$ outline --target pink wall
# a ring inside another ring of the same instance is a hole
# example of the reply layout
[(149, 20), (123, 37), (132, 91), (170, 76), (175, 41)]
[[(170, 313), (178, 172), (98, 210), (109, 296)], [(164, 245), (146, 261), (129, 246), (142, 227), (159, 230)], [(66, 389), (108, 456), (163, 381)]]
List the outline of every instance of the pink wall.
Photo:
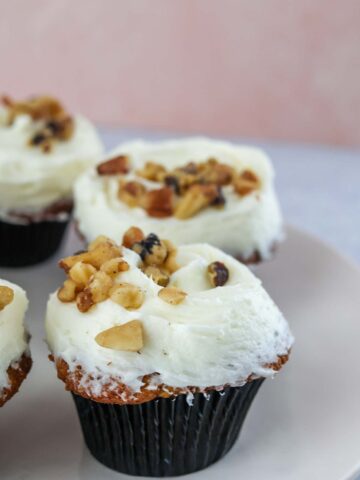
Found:
[(68, 0), (0, 0), (0, 90), (20, 97), (36, 92), (51, 92), (62, 97), (71, 109), (83, 112), (99, 123), (130, 127), (134, 126), (183, 130), (325, 143), (360, 144), (360, 0)]

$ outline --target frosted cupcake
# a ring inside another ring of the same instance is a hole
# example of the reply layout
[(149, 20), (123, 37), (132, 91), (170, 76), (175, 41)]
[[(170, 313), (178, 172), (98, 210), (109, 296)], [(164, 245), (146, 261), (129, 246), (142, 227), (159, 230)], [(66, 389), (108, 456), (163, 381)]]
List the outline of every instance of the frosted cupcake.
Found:
[(32, 363), (28, 346), (28, 335), (24, 326), (24, 316), (28, 305), (28, 301), (24, 290), (15, 284), (0, 279), (0, 407), (2, 407), (18, 390), (22, 382), (31, 368)]
[(61, 287), (48, 301), (46, 320), (47, 341), (60, 378), (73, 395), (88, 448), (99, 461), (113, 469), (132, 475), (167, 476), (184, 474), (202, 469), (221, 458), (234, 444), (252, 400), (263, 380), (274, 375), (288, 359), (293, 339), (285, 320), (258, 280), (248, 268), (220, 250), (207, 244), (196, 244), (177, 247), (152, 233), (146, 237), (140, 229), (134, 227), (125, 233), (122, 246), (102, 236), (90, 244), (88, 251), (59, 261), (68, 276)]
[(273, 184), (274, 173), (270, 160), (263, 151), (255, 148), (202, 138), (181, 139), (151, 143), (137, 141), (121, 145), (103, 162), (80, 177), (75, 186), (75, 216), (80, 233), (90, 242), (101, 234), (119, 239), (129, 227), (135, 223), (145, 231), (155, 231), (164, 238), (171, 238), (179, 244), (193, 243), (206, 241), (247, 263), (253, 263), (270, 258), (276, 245), (282, 238), (282, 219)]
[(0, 102), (0, 242), (2, 246), (0, 254), (0, 266), (21, 266), (36, 263), (50, 256), (59, 246), (69, 219), (72, 208), (72, 187), (77, 176), (98, 160), (102, 152), (102, 146), (94, 127), (85, 118), (78, 116), (72, 117), (57, 100), (43, 95), (23, 102), (16, 102), (6, 96)]

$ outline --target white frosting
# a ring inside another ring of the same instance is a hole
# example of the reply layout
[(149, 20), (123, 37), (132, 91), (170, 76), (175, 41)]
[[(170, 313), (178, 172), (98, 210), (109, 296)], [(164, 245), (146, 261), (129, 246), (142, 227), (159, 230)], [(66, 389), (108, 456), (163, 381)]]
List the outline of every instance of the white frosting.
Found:
[(28, 347), (27, 342), (27, 334), (24, 325), (24, 316), (28, 306), (28, 301), (25, 291), (20, 287), (4, 280), (0, 279), (0, 286), (9, 286), (14, 292), (14, 297), (13, 301), (0, 311), (0, 394), (2, 389), (8, 386), (8, 379), (7, 370), (11, 364), (16, 363), (21, 357)]
[[(257, 174), (261, 181), (261, 190), (241, 198), (230, 186), (222, 188), (226, 201), (224, 209), (207, 208), (190, 219), (180, 220), (173, 217), (159, 219), (147, 215), (146, 211), (140, 208), (131, 208), (117, 198), (119, 176), (98, 176), (93, 168), (78, 179), (75, 186), (75, 216), (80, 230), (89, 242), (102, 233), (112, 238), (121, 239), (124, 232), (132, 225), (137, 225), (147, 232), (156, 232), (161, 238), (172, 238), (177, 244), (195, 243), (205, 241), (233, 255), (242, 255), (245, 259), (257, 250), (263, 258), (270, 258), (273, 245), (282, 238), (282, 219), (273, 184), (274, 173), (270, 160), (262, 150), (253, 147), (233, 145), (229, 143), (202, 138), (185, 139), (150, 143), (139, 141), (123, 144), (110, 154), (108, 158), (121, 154), (128, 155), (135, 169), (141, 168), (147, 161), (153, 161), (163, 165), (169, 169), (184, 165), (190, 161), (206, 161), (210, 156), (241, 171), (248, 167)], [(135, 174), (131, 172), (126, 177), (133, 179)]]
[[(171, 276), (171, 285), (181, 288), (189, 294), (180, 305), (171, 305), (160, 299), (157, 294), (160, 288), (137, 267), (139, 256), (130, 250), (124, 249), (124, 255), (131, 267), (129, 271), (120, 274), (115, 281), (139, 285), (145, 293), (145, 300), (140, 309), (128, 311), (110, 299), (96, 305), (86, 313), (80, 313), (75, 303), (61, 303), (55, 293), (51, 295), (47, 307), (46, 324), (47, 342), (55, 358), (62, 358), (68, 363), (72, 372), (79, 365), (97, 380), (85, 384), (89, 394), (98, 394), (111, 377), (119, 379), (137, 392), (141, 384), (140, 379), (147, 374), (159, 372), (158, 382), (175, 387), (196, 386), (202, 388), (210, 386), (241, 385), (252, 374), (265, 377), (273, 375), (274, 371), (264, 365), (278, 361), (278, 355), (287, 354), (294, 340), (284, 317), (263, 288), (259, 279), (254, 276), (247, 267), (215, 248), (206, 244), (179, 246), (177, 260), (182, 267)], [(112, 327), (135, 319), (142, 321), (144, 333), (144, 345), (140, 353), (134, 352), (117, 351), (99, 346), (95, 340), (97, 334)], [(221, 261), (229, 268), (230, 278), (224, 287), (211, 288), (206, 275), (207, 265), (214, 261)]]
[(78, 116), (74, 118), (75, 128), (73, 136), (67, 141), (61, 141), (55, 142), (52, 151), (44, 154), (39, 147), (28, 146), (29, 139), (38, 131), (39, 125), (27, 115), (19, 115), (10, 127), (5, 124), (5, 109), (0, 109), (0, 217), (6, 217), (8, 210), (18, 209), (22, 211), (38, 211), (48, 206), (59, 199), (70, 196), (73, 184), (79, 174), (98, 161), (103, 151), (99, 137), (93, 125), (83, 117)]

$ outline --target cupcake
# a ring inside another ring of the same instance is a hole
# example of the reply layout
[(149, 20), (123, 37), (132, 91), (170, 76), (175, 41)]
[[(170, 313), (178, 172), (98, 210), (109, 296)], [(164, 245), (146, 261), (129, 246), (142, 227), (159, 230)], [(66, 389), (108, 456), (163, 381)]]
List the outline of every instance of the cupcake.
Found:
[(80, 233), (88, 242), (103, 234), (113, 238), (119, 238), (135, 223), (145, 231), (155, 231), (163, 238), (171, 238), (180, 245), (205, 241), (236, 257), (245, 263), (254, 263), (270, 258), (277, 244), (282, 238), (282, 219), (273, 184), (274, 172), (270, 161), (264, 152), (256, 148), (202, 138), (191, 138), (179, 140), (163, 141), (152, 143), (137, 141), (121, 145), (103, 162), (80, 177), (75, 186), (75, 217)]
[(28, 335), (24, 326), (24, 316), (28, 306), (28, 302), (26, 294), (24, 290), (15, 284), (0, 279), (0, 408), (18, 391), (21, 384), (27, 375), (31, 367), (32, 363), (28, 346)]
[(85, 119), (79, 116), (72, 117), (56, 99), (45, 96), (32, 98), (23, 102), (16, 102), (7, 97), (0, 98), (0, 242), (2, 247), (0, 254), (0, 266), (23, 266), (37, 263), (47, 258), (57, 250), (63, 237), (72, 209), (72, 186), (77, 176), (98, 160), (102, 152), (102, 146), (94, 127)]
[(67, 277), (59, 290), (51, 295), (47, 305), (46, 324), (47, 342), (59, 376), (73, 396), (86, 443), (93, 456), (108, 467), (126, 474), (148, 476), (171, 476), (184, 474), (205, 468), (226, 454), (235, 442), (251, 402), (264, 379), (273, 376), (287, 361), (293, 340), (286, 321), (257, 279), (247, 267), (215, 247), (205, 244), (192, 244), (178, 247), (154, 234), (145, 237), (140, 229), (133, 227), (124, 236), (122, 246), (103, 236), (94, 240), (86, 251), (61, 260), (59, 266), (65, 270)]

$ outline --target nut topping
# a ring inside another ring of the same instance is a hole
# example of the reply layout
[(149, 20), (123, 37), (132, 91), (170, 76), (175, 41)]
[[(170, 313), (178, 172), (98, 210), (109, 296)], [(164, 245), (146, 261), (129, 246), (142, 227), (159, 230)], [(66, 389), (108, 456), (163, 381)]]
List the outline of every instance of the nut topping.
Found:
[(131, 249), (135, 243), (139, 243), (145, 238), (144, 234), (141, 229), (140, 229), (136, 227), (130, 227), (125, 233), (123, 237), (122, 244), (127, 248)]
[(57, 295), (60, 301), (65, 302), (72, 302), (76, 297), (78, 286), (73, 280), (69, 279), (65, 280), (62, 287), (58, 290)]
[(13, 301), (14, 297), (14, 293), (13, 289), (7, 286), (0, 286), (0, 311), (2, 310)]
[(163, 181), (166, 174), (166, 168), (163, 166), (154, 162), (146, 162), (145, 166), (140, 170), (137, 171), (136, 174), (150, 181), (161, 182)]
[(186, 219), (191, 217), (213, 203), (218, 196), (218, 189), (216, 185), (193, 185), (181, 199), (178, 204), (175, 210), (175, 217), (179, 219)]
[(95, 341), (102, 347), (122, 351), (128, 351), (135, 352), (141, 350), (144, 344), (143, 341), (143, 334), (142, 325), (139, 320), (133, 320), (124, 324), (113, 327), (101, 332), (95, 337)]
[(165, 287), (167, 288), (163, 288), (158, 292), (158, 296), (164, 301), (168, 303), (173, 305), (177, 305), (181, 303), (185, 298), (187, 294), (183, 291), (177, 288), (173, 287)]
[(110, 291), (110, 298), (115, 302), (127, 309), (136, 309), (140, 308), (144, 301), (144, 294), (142, 290), (138, 287), (134, 285), (127, 283), (121, 283), (113, 286)]
[(118, 156), (110, 159), (104, 162), (100, 163), (97, 167), (97, 171), (99, 175), (113, 175), (124, 174), (128, 173), (130, 169), (130, 165), (129, 158), (123, 154)]
[(115, 277), (118, 273), (128, 271), (129, 269), (129, 265), (123, 258), (119, 257), (120, 258), (115, 258), (108, 260), (101, 265), (100, 270), (104, 272), (111, 277)]
[(245, 170), (234, 180), (234, 188), (235, 192), (242, 196), (247, 195), (256, 190), (260, 189), (260, 181), (253, 171), (249, 170)]
[(72, 281), (78, 286), (85, 287), (89, 280), (92, 275), (96, 272), (96, 268), (89, 264), (80, 261), (75, 263), (73, 267), (69, 270), (69, 276)]
[(170, 217), (173, 213), (173, 189), (167, 186), (162, 188), (149, 191), (145, 194), (143, 202), (144, 202), (144, 207), (147, 212), (149, 216), (159, 218)]
[(207, 270), (209, 279), (212, 286), (215, 287), (221, 286), (225, 285), (229, 278), (229, 271), (227, 267), (221, 262), (217, 261), (210, 263)]
[(118, 194), (118, 198), (132, 208), (142, 206), (144, 197), (146, 193), (146, 187), (139, 182), (135, 181), (131, 181), (127, 182), (120, 182), (119, 187)]
[(165, 272), (157, 267), (153, 266), (146, 266), (143, 270), (144, 273), (149, 277), (157, 284), (161, 286), (165, 287), (169, 284), (170, 279), (169, 275)]

